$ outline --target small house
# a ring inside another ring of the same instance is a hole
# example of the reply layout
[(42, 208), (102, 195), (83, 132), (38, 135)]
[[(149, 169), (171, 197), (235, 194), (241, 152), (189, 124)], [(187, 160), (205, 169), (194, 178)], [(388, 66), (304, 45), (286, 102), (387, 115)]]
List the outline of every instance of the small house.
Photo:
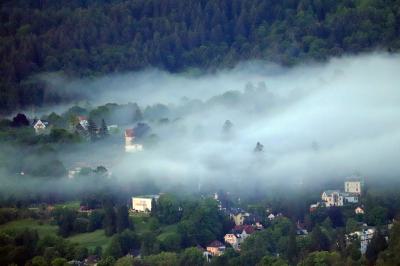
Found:
[(46, 133), (48, 128), (49, 124), (47, 121), (39, 119), (37, 120), (35, 119), (33, 123), (33, 127), (35, 131), (36, 134), (41, 134)]
[(226, 248), (226, 246), (224, 244), (217, 240), (215, 240), (206, 247), (206, 250), (213, 256), (219, 256), (223, 254)]

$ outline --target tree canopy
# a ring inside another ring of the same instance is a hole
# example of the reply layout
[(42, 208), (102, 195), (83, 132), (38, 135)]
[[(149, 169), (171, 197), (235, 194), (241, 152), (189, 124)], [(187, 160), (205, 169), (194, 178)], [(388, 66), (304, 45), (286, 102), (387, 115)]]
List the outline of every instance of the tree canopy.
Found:
[(90, 0), (47, 1), (25, 0), (15, 1), (5, 0), (0, 6), (0, 107), (3, 112), (26, 106), (56, 103), (73, 98), (73, 94), (61, 94), (48, 89), (47, 85), (35, 78), (36, 73), (61, 71), (68, 75), (85, 76), (140, 69), (151, 66), (177, 72), (193, 67), (205, 69), (220, 67), (229, 67), (241, 60), (264, 59), (288, 65), (305, 60), (324, 60), (332, 56), (381, 49), (389, 51), (398, 51), (400, 47), (400, 22), (399, 18), (400, 2), (389, 0), (356, 1), (338, 0), (303, 0), (299, 1), (285, 0), (281, 1), (263, 0), (188, 0), (184, 1), (144, 0), (133, 1), (123, 0), (96, 1)]

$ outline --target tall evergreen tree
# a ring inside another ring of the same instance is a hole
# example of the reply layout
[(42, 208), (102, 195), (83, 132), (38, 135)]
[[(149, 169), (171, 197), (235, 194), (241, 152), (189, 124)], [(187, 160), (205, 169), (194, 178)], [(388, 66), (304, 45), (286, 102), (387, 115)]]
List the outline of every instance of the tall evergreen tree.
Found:
[(134, 118), (134, 122), (139, 122), (143, 120), (143, 115), (139, 107), (135, 110)]
[(264, 146), (259, 142), (257, 142), (255, 148), (254, 147), (254, 152), (263, 152), (264, 148)]
[(227, 135), (228, 134), (230, 133), (233, 127), (233, 123), (229, 120), (226, 120), (224, 124), (222, 129), (223, 133)]
[(296, 233), (296, 229), (295, 225), (292, 225), (292, 227), (289, 233), (289, 236), (287, 248), (287, 252), (286, 256), (289, 262), (293, 265), (295, 265), (296, 264), (298, 252), (297, 251)]
[(156, 200), (153, 198), (151, 202), (151, 216), (156, 217), (157, 215), (157, 208), (158, 208)]
[(365, 255), (366, 258), (369, 263), (369, 265), (374, 265), (379, 255), (379, 253), (387, 248), (387, 243), (385, 238), (382, 234), (380, 230), (377, 230), (374, 235), (367, 247), (367, 249)]
[(98, 131), (97, 126), (94, 121), (90, 118), (88, 120), (88, 130), (90, 138), (91, 141), (93, 142), (97, 140), (98, 138)]
[(316, 225), (318, 226), (315, 226), (311, 234), (311, 243), (310, 248), (311, 246), (311, 251), (328, 251), (330, 246), (330, 243), (328, 238), (321, 230), (320, 226)]
[(101, 124), (101, 126), (99, 130), (99, 138), (103, 139), (109, 136), (109, 132), (105, 121), (106, 120), (102, 119)]
[(105, 208), (105, 212), (104, 223), (103, 225), (105, 230), (105, 234), (108, 236), (109, 236), (113, 235), (116, 231), (116, 216), (114, 208), (111, 206), (107, 206)]
[(126, 205), (122, 205), (117, 208), (116, 219), (116, 229), (117, 233), (120, 233), (126, 229), (129, 228), (129, 218), (128, 209)]

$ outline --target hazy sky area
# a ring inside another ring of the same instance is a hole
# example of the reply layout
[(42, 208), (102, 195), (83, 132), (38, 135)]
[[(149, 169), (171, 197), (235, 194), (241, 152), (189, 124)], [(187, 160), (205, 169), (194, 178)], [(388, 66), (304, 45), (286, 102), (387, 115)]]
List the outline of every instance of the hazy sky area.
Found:
[[(292, 184), (307, 180), (322, 180), (345, 177), (357, 173), (369, 178), (397, 177), (400, 172), (399, 160), (400, 154), (400, 55), (374, 54), (334, 59), (327, 63), (300, 65), (289, 69), (259, 62), (242, 63), (232, 70), (222, 70), (213, 74), (194, 76), (171, 74), (157, 70), (149, 70), (136, 73), (118, 74), (92, 80), (67, 80), (50, 76), (46, 78), (60, 89), (79, 90), (87, 92), (95, 92), (91, 97), (92, 104), (137, 102), (142, 109), (149, 104), (161, 103), (169, 106), (170, 112), (165, 115), (172, 122), (163, 126), (149, 122), (159, 139), (158, 145), (141, 153), (123, 156), (112, 165), (113, 173), (120, 178), (131, 180), (141, 177), (151, 177), (172, 184), (172, 180), (196, 186), (211, 183), (220, 184), (225, 187), (231, 184), (238, 186), (264, 184), (279, 182)], [(222, 125), (228, 118), (234, 125), (229, 137), (222, 134)], [(264, 152), (256, 155), (253, 151), (257, 141), (264, 145)], [(102, 149), (103, 156), (107, 157), (107, 149)]]

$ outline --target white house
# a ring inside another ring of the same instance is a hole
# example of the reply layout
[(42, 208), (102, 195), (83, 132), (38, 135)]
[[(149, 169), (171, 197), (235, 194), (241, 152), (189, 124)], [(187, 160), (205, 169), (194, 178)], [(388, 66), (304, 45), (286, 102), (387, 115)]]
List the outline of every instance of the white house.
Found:
[(348, 193), (344, 192), (346, 193), (341, 193), (342, 197), (343, 195), (344, 203), (358, 203), (359, 199), (359, 194), (352, 193)]
[(324, 200), (326, 208), (327, 207), (336, 206), (343, 206), (344, 203), (343, 196), (339, 190), (328, 190), (323, 192), (321, 198), (323, 202)]
[(372, 227), (368, 228), (367, 228), (360, 230), (362, 231), (356, 231), (350, 234), (349, 235), (350, 238), (358, 238), (360, 241), (360, 250), (362, 254), (365, 254), (368, 245), (372, 239), (376, 231), (376, 229)]
[(81, 167), (77, 167), (68, 171), (68, 178), (72, 179), (76, 177), (80, 173), (82, 168)]
[(159, 195), (145, 195), (147, 196), (142, 196), (132, 197), (132, 210), (136, 211), (137, 212), (150, 212), (152, 208), (152, 200), (154, 199), (157, 201), (159, 197)]
[(267, 216), (268, 220), (272, 221), (273, 220), (275, 219), (275, 215), (271, 213), (272, 214), (270, 214)]
[(346, 193), (352, 193), (360, 195), (362, 191), (362, 185), (360, 180), (349, 180), (344, 182), (344, 188)]
[(109, 133), (114, 134), (118, 133), (119, 132), (119, 128), (118, 125), (111, 125), (107, 126), (107, 128), (109, 132)]
[(143, 149), (143, 145), (134, 142), (135, 140), (135, 134), (133, 129), (126, 129), (125, 132), (125, 152), (131, 153), (133, 152), (142, 151)]
[(88, 128), (89, 124), (86, 116), (78, 116), (79, 123), (83, 128), (84, 130), (88, 130)]
[(48, 122), (40, 119), (36, 120), (35, 119), (33, 123), (33, 127), (34, 129), (36, 134), (40, 134), (45, 133), (48, 126)]

